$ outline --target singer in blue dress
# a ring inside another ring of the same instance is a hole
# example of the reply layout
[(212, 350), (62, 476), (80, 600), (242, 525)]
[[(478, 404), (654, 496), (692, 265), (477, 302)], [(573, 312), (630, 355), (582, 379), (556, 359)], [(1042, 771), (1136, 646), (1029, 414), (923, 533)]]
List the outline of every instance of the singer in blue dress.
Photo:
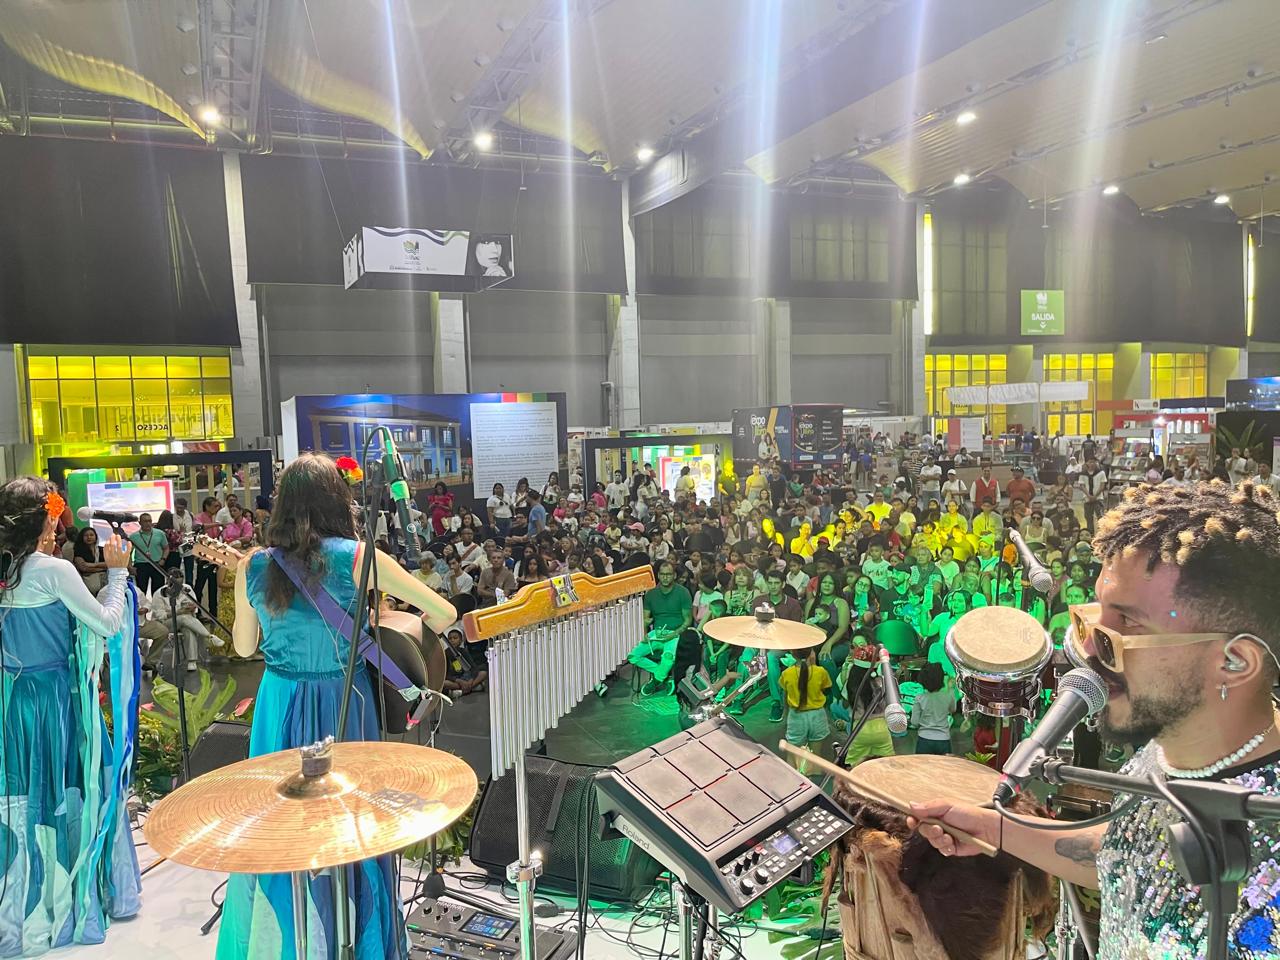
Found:
[[(0, 787), (0, 957), (32, 957), (62, 945), (103, 943), (111, 919), (130, 917), (139, 911), (141, 880), (126, 809), (137, 713), (138, 654), (136, 600), (127, 580), (129, 547), (115, 536), (103, 546), (108, 582), (95, 599), (71, 562), (50, 555), (63, 502), (49, 481), (24, 476), (0, 487)], [(107, 729), (98, 698), (109, 691), (114, 730)]]
[[(336, 737), (350, 638), (331, 628), (269, 553), (257, 550), (240, 561), (236, 577), (235, 651), (246, 657), (260, 648), (266, 665), (255, 703), (250, 742), (251, 757), (309, 745), (331, 735)], [(307, 453), (291, 463), (282, 474), (267, 536), (268, 544), (281, 550), (299, 570), (308, 571), (307, 589), (323, 587), (351, 616), (357, 611), (357, 574), (363, 547), (356, 541), (350, 489), (330, 459)], [(218, 960), (284, 960), (295, 957), (291, 876), (287, 875), (234, 875), (229, 878), (217, 949)], [(407, 946), (392, 857), (384, 856), (348, 867), (348, 898), (353, 907), (356, 957), (365, 960), (405, 957)], [(379, 551), (375, 561), (380, 589), (423, 609), (426, 623), (440, 633), (457, 618), (453, 606), (399, 566), (395, 559)], [(333, 957), (334, 905), (328, 876), (309, 883), (307, 935), (312, 957)], [(358, 667), (343, 740), (380, 740), (372, 687), (362, 660)]]

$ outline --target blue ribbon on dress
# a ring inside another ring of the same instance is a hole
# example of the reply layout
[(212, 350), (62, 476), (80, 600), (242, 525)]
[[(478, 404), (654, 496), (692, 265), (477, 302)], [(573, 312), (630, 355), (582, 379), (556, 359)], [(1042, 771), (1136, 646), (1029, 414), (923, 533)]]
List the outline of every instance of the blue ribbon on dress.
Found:
[[(79, 942), (92, 911), (95, 892), (105, 916), (114, 891), (107, 888), (110, 882), (115, 833), (132, 778), (132, 761), (138, 723), (138, 693), (141, 671), (136, 594), (132, 583), (126, 584), (126, 614), (121, 630), (109, 638), (101, 638), (80, 623), (76, 625), (77, 641), (72, 654), (72, 671), (80, 701), (80, 735), (84, 743), (84, 802), (82, 812), (82, 836), (88, 838), (71, 872), (72, 900), (76, 908), (76, 938)], [(109, 751), (104, 749), (99, 701), (101, 672), (104, 653), (109, 657), (110, 698), (113, 722)], [(107, 882), (99, 888), (100, 878), (107, 878)]]

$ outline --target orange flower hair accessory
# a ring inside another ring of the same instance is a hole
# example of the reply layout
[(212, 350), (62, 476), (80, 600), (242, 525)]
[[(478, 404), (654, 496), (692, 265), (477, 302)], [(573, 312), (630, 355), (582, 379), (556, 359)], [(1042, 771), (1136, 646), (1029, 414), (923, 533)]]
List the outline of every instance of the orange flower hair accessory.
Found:
[(67, 506), (66, 502), (60, 494), (55, 490), (51, 490), (46, 494), (45, 505), (45, 509), (48, 516), (56, 520), (60, 518), (65, 511)]

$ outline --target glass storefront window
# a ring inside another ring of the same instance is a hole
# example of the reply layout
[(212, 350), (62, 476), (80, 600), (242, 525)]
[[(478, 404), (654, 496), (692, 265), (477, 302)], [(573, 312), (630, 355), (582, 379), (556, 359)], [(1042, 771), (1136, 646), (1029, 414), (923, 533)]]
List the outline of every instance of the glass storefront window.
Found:
[(131, 375), (131, 369), (130, 358), (126, 356), (114, 356), (110, 357), (98, 357), (95, 361), (96, 371), (98, 379), (128, 379)]
[(97, 439), (98, 426), (97, 421), (97, 404), (93, 380), (72, 380), (64, 379), (59, 381), (62, 424), (64, 440), (75, 442), (85, 442)]
[(29, 421), (39, 467), (51, 456), (143, 452), (148, 445), (168, 449), (170, 441), (221, 440), (234, 436), (229, 355), (179, 355), (36, 355), (26, 352), (27, 389), (31, 404)]
[(230, 378), (230, 357), (223, 356), (203, 356), (201, 360), (201, 373), (205, 378), (215, 377)]
[(170, 425), (167, 382), (162, 379), (133, 380), (136, 421), (136, 439), (141, 440), (166, 439), (170, 434)]
[(88, 356), (61, 356), (57, 358), (58, 364), (58, 379), (92, 379), (94, 374), (93, 358)]
[(62, 435), (60, 413), (58, 403), (58, 384), (56, 380), (38, 380), (30, 383), (31, 408), (31, 419), (33, 438), (38, 445), (42, 441), (60, 442)]
[(199, 439), (205, 436), (204, 411), (202, 398), (201, 383), (200, 379), (170, 379), (168, 383), (169, 395), (171, 436), (178, 439)]
[(229, 437), (234, 434), (231, 383), (229, 377), (219, 379), (207, 379), (203, 381), (205, 432), (205, 437)]
[(166, 375), (165, 357), (147, 356), (140, 357), (134, 356), (132, 360), (132, 374), (134, 378), (148, 378), (163, 379)]
[[(980, 406), (953, 405), (946, 390), (953, 386), (978, 386), (1006, 383), (1007, 355), (992, 354), (925, 354), (925, 389), (928, 414), (933, 417), (980, 416), (985, 417), (987, 432), (998, 434), (1004, 431), (1007, 419), (1004, 408), (997, 406), (990, 409)], [(945, 432), (946, 424), (940, 421), (936, 428)]]
[(1152, 353), (1150, 360), (1151, 399), (1167, 399), (1207, 396), (1207, 380), (1208, 358), (1205, 353)]
[(99, 410), (99, 438), (104, 441), (132, 440), (135, 436), (132, 382), (127, 379), (115, 379), (111, 380), (99, 380), (97, 386)]
[(169, 378), (199, 378), (201, 365), (199, 356), (169, 356), (167, 360), (167, 374)]

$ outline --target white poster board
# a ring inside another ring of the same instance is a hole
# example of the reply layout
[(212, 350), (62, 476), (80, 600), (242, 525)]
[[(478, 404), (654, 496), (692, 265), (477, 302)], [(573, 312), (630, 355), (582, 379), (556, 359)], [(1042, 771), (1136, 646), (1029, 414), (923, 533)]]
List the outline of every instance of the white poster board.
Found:
[(504, 402), (500, 403), (470, 403), (473, 470), (473, 495), (481, 500), (490, 497), (494, 483), (502, 483), (509, 497), (513, 495), (518, 478), (527, 477), (531, 488), (540, 491), (549, 474), (559, 470), (557, 407), (555, 402)]
[(983, 448), (983, 417), (966, 417), (960, 419), (960, 434), (959, 443), (960, 447), (974, 453), (981, 452)]
[(1273, 437), (1273, 454), (1272, 467), (1273, 473), (1280, 474), (1280, 437)]

